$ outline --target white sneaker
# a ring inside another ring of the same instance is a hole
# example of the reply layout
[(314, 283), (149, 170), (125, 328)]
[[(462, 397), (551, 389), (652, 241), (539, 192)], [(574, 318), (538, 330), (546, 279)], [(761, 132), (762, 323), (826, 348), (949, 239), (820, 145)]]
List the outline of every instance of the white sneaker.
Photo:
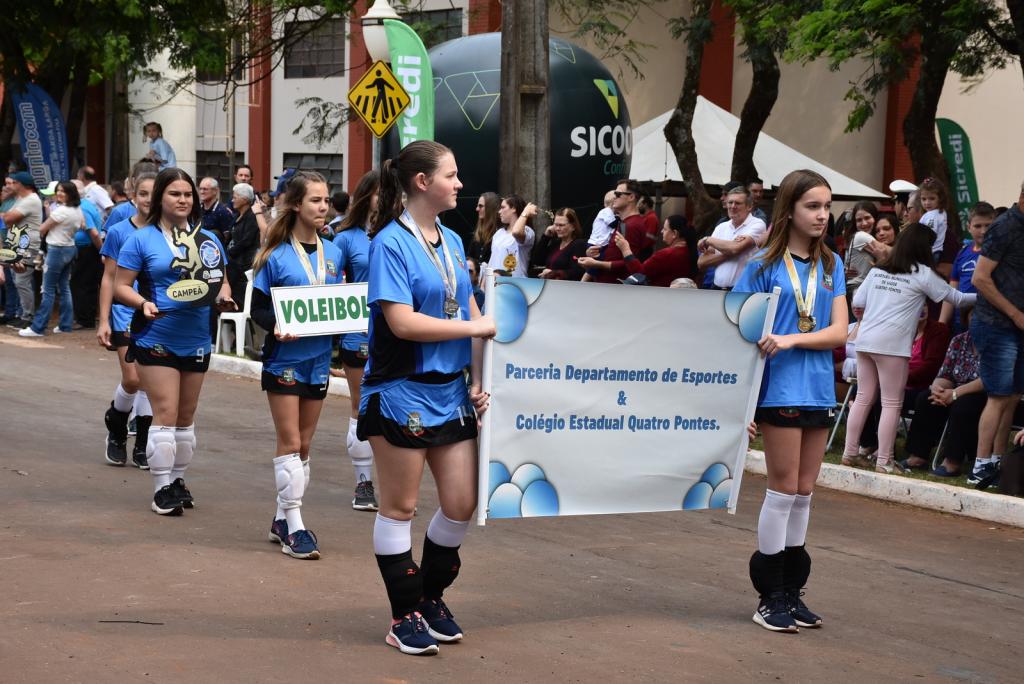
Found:
[(19, 336), (25, 337), (36, 338), (40, 338), (44, 336), (39, 333), (34, 332), (30, 327), (26, 327), (18, 331)]
[(59, 325), (57, 326), (55, 326), (52, 331), (55, 334), (60, 334), (63, 332), (60, 328)]

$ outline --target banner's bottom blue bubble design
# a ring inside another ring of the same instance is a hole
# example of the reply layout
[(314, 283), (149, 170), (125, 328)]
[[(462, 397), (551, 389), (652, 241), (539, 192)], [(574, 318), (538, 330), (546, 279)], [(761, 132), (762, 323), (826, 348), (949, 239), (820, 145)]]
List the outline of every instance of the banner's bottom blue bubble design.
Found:
[(727, 506), (731, 491), (733, 481), (728, 467), (721, 463), (714, 463), (705, 470), (698, 482), (691, 486), (684, 496), (682, 503), (682, 510), (698, 510), (712, 508), (723, 508)]
[(513, 518), (557, 515), (559, 511), (559, 503), (557, 491), (546, 479), (543, 469), (532, 463), (521, 464), (512, 474), (501, 462), (493, 461), (489, 463), (489, 485), (488, 518)]

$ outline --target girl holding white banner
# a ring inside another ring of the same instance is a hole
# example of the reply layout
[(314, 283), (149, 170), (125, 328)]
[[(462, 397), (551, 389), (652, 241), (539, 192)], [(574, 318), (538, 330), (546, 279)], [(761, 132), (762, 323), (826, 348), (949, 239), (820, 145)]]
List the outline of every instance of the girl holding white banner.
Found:
[[(438, 213), (455, 208), (461, 184), (452, 151), (432, 141), (415, 141), (382, 165), (378, 213), (371, 231), (369, 290), (369, 360), (361, 394), (358, 437), (372, 443), (378, 474), (380, 505), (373, 532), (374, 550), (391, 605), (392, 621), (385, 642), (408, 654), (422, 655), (438, 653), (438, 642), (461, 641), (463, 634), (441, 596), (456, 578), (461, 564), (458, 552), (477, 504), (477, 415), (487, 409), (488, 396), (481, 391), (482, 339), (495, 335), (495, 322), (478, 311), (459, 236), (438, 223)], [(420, 567), (412, 560), (411, 525), (425, 463), (432, 470), (441, 506), (428, 525)], [(471, 387), (467, 387), (466, 370), (471, 367)]]
[(746, 264), (733, 292), (772, 292), (777, 286), (781, 291), (772, 333), (758, 342), (762, 353), (769, 357), (755, 418), (762, 430), (769, 485), (758, 522), (758, 549), (750, 560), (750, 577), (761, 599), (753, 620), (767, 630), (794, 633), (801, 627), (820, 627), (822, 619), (807, 608), (800, 596), (810, 574), (811, 560), (804, 546), (812, 493), (824, 455), (826, 439), (835, 404), (831, 350), (845, 343), (848, 321), (843, 261), (824, 242), (831, 206), (831, 188), (822, 176), (806, 169), (788, 173), (779, 187), (773, 218), (773, 227), (764, 250)]
[(288, 181), (282, 211), (268, 228), (266, 241), (253, 261), (254, 277), (251, 307), (253, 319), (272, 334), (267, 336), (263, 352), (262, 388), (266, 390), (277, 438), (274, 465), (278, 507), (269, 534), (270, 541), (281, 544), (282, 552), (294, 558), (316, 560), (320, 557), (316, 536), (306, 527), (301, 515), (302, 498), (310, 482), (309, 449), (327, 392), (333, 343), (331, 335), (298, 337), (280, 332), (271, 299), (271, 288), (295, 286), (332, 285), (341, 282), (340, 271), (341, 255), (332, 243), (323, 241), (318, 234), (324, 225), (330, 197), (325, 179), (316, 172), (298, 172)]
[[(368, 335), (364, 333), (348, 333), (342, 336), (340, 353), (350, 394), (351, 410), (346, 445), (348, 454), (355, 469), (356, 483), (352, 503), (353, 509), (371, 511), (378, 509), (373, 482), (373, 451), (368, 441), (358, 439), (357, 434), (360, 389), (365, 365), (369, 355)], [(350, 210), (345, 216), (333, 241), (340, 253), (340, 266), (345, 275), (345, 283), (367, 282), (369, 271), (369, 252), (370, 244), (367, 229), (376, 211), (380, 176), (376, 170), (371, 170), (361, 178), (353, 195)]]

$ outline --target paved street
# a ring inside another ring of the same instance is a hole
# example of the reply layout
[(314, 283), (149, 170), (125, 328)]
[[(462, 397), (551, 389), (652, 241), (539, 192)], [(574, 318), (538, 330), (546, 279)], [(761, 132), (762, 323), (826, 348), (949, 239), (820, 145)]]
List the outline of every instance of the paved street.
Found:
[[(117, 360), (84, 332), (25, 341), (6, 328), (0, 334), (0, 389), (5, 417), (0, 424), (1, 571), (4, 583), (0, 629), (0, 682), (403, 682), (786, 681), (845, 682), (912, 681), (994, 682), (1020, 680), (1019, 636), (1024, 632), (1024, 531), (823, 490), (816, 495), (808, 542), (815, 565), (806, 601), (827, 620), (823, 629), (782, 636), (761, 630), (749, 619), (757, 603), (746, 573), (764, 479), (746, 477), (739, 513), (677, 513), (499, 521), (471, 530), (463, 551), (463, 576), (446, 598), (468, 637), (432, 659), (405, 657), (383, 644), (389, 612), (371, 549), (373, 515), (350, 510), (353, 473), (344, 450), (348, 400), (329, 397), (313, 448), (313, 479), (302, 513), (319, 538), (324, 559), (315, 563), (289, 559), (265, 538), (274, 511), (273, 428), (257, 381), (209, 373), (197, 418), (198, 447), (188, 481), (198, 504), (182, 518), (161, 518), (150, 512), (151, 482), (147, 472), (104, 465), (102, 417), (117, 379)], [(413, 536), (420, 541), (437, 500), (426, 483)]]

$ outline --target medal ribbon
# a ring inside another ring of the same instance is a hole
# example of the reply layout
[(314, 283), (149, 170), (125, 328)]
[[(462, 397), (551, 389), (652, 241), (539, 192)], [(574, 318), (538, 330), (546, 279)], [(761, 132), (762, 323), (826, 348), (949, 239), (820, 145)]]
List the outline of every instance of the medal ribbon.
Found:
[(310, 285), (324, 285), (326, 281), (326, 272), (324, 252), (322, 241), (317, 236), (316, 243), (317, 271), (315, 275), (309, 257), (302, 245), (295, 236), (293, 231), (290, 239), (292, 247), (301, 265), (307, 276)]
[(427, 242), (422, 232), (409, 213), (405, 211), (402, 216), (403, 220), (408, 222), (421, 247), (435, 267), (442, 279), (448, 300), (456, 301), (456, 274), (453, 261), (449, 250), (444, 238), (443, 230), (438, 225), (438, 233), (445, 262), (443, 266), (437, 253)]
[(794, 293), (797, 309), (801, 318), (811, 318), (816, 294), (817, 278), (817, 263), (812, 263), (808, 276), (806, 297), (804, 296), (796, 268), (789, 250), (787, 248), (783, 258)]

